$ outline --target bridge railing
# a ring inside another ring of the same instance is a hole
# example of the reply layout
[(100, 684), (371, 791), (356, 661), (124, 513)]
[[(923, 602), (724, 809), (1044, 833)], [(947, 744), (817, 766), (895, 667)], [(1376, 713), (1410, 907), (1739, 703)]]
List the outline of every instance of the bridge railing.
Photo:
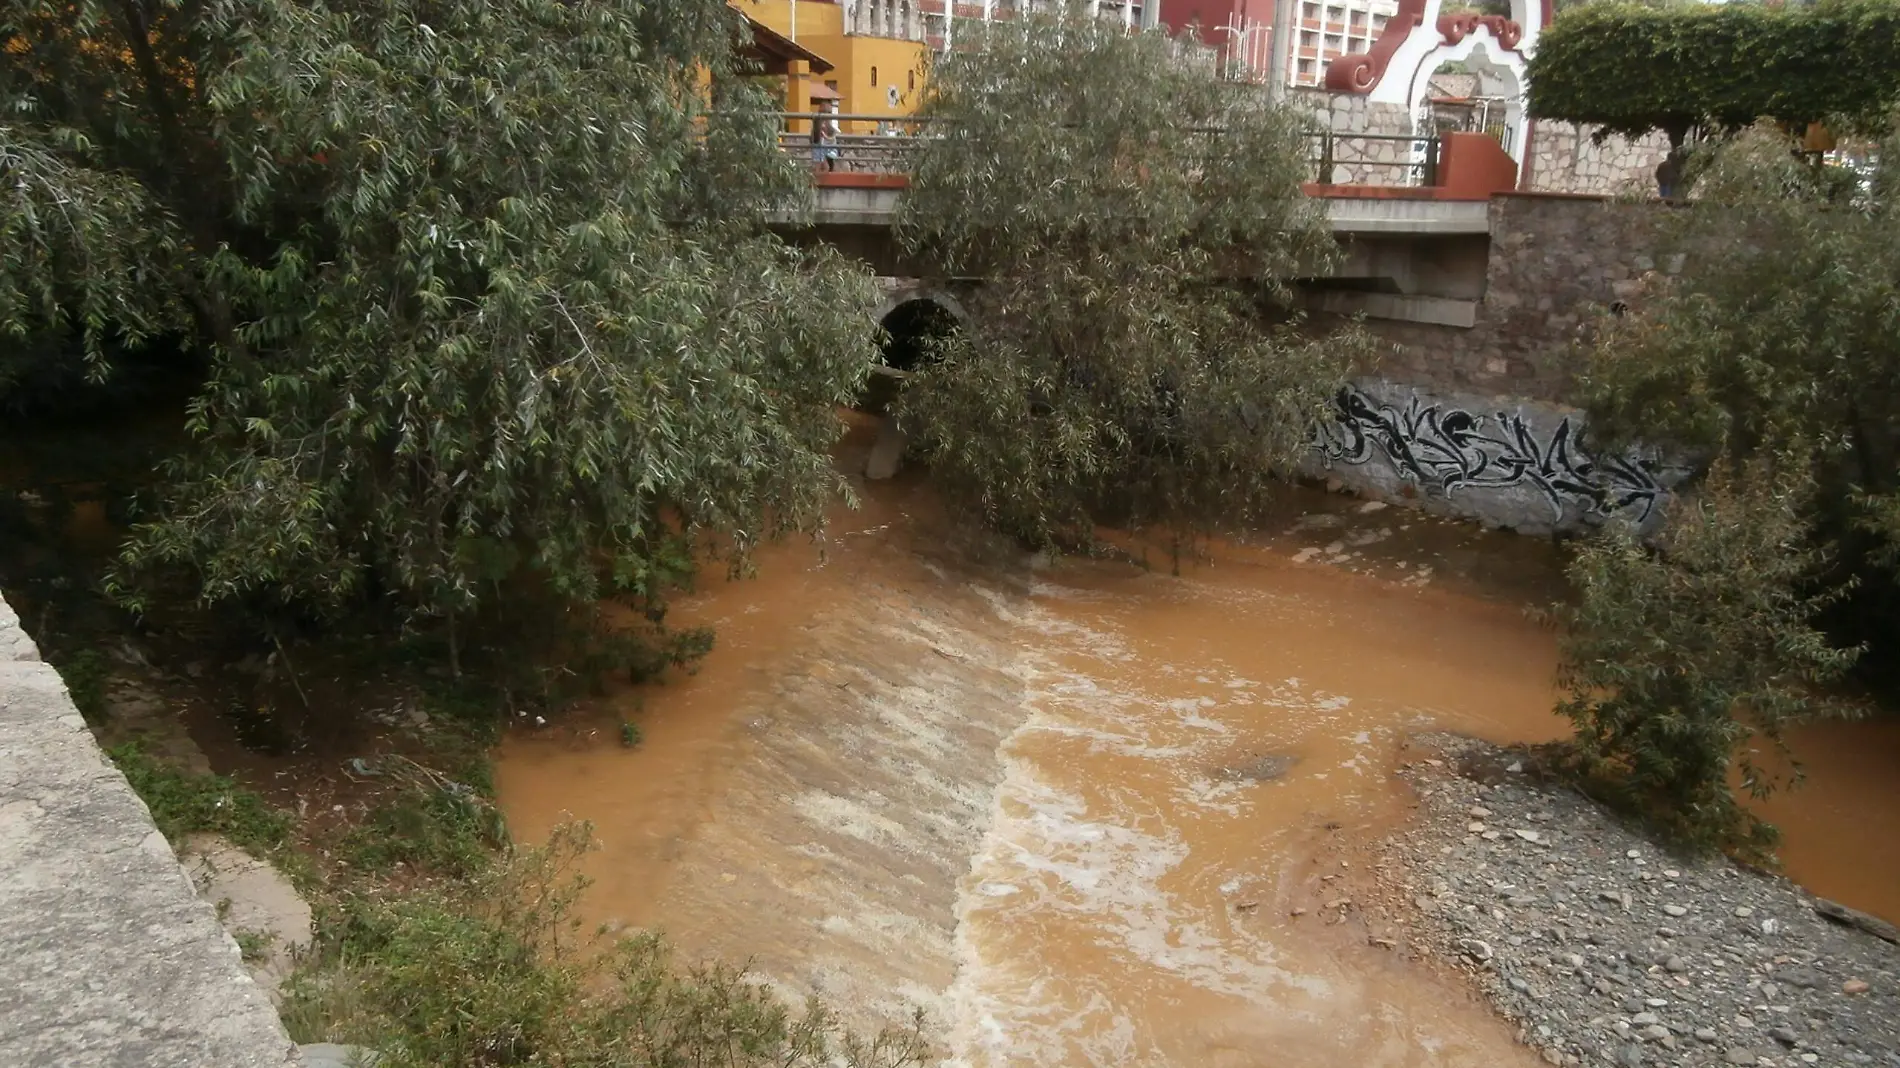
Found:
[[(932, 135), (933, 119), (845, 113), (780, 112), (779, 144), (787, 154), (810, 163), (814, 169), (844, 173), (907, 174), (912, 169), (916, 156)], [(1309, 180), (1322, 185), (1429, 186), (1438, 185), (1442, 142), (1435, 136), (1355, 134), (1315, 131), (1307, 136)], [(832, 141), (814, 146), (811, 132), (813, 120), (837, 122), (840, 132)], [(1220, 130), (1196, 128), (1190, 134), (1211, 134)]]
[[(815, 169), (855, 173), (908, 174), (916, 155), (929, 136), (932, 120), (846, 113), (837, 114), (780, 112), (779, 145), (789, 155), (812, 162)], [(811, 133), (812, 121), (834, 121), (841, 131), (831, 142), (814, 146)]]
[(1316, 131), (1308, 136), (1309, 158), (1314, 168), (1312, 180), (1321, 185), (1432, 186), (1440, 184), (1441, 140), (1435, 135), (1338, 134), (1331, 131)]

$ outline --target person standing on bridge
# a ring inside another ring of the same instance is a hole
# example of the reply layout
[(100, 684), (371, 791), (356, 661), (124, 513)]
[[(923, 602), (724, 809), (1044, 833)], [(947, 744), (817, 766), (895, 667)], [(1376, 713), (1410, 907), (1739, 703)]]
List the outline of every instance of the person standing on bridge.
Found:
[(831, 115), (831, 105), (827, 104), (824, 111), (817, 114), (812, 120), (812, 133), (811, 138), (813, 167), (822, 166), (827, 170), (834, 170), (838, 155), (836, 144), (839, 132), (838, 122)]

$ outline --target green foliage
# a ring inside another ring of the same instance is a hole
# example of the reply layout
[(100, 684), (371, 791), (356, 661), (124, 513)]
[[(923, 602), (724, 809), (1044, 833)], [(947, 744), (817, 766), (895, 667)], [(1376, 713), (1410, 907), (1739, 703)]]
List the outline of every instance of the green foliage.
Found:
[(274, 937), (270, 932), (258, 930), (240, 928), (231, 933), (240, 950), (241, 958), (248, 963), (260, 963), (269, 956)]
[(1681, 500), (1654, 549), (1640, 545), (1626, 531), (1616, 530), (1584, 546), (1568, 570), (1578, 595), (1562, 645), (1561, 683), (1570, 696), (1559, 708), (1575, 725), (1574, 752), (1585, 779), (1609, 789), (1613, 798), (1686, 846), (1757, 848), (1770, 844), (1764, 830), (1730, 793), (1731, 770), (1739, 766), (1742, 787), (1764, 798), (1777, 783), (1753, 757), (1755, 740), (1780, 747), (1785, 726), (1837, 711), (1824, 690), (1846, 672), (1859, 650), (1834, 648), (1810, 622), (1827, 597), (1806, 593), (1821, 562), (1802, 514), (1808, 489), (1804, 474), (1783, 474), (1765, 457), (1746, 469), (1719, 469), (1694, 498)]
[(683, 543), (741, 553), (764, 537), (817, 524), (839, 482), (827, 454), (874, 353), (871, 277), (827, 250), (793, 250), (765, 231), (765, 220), (806, 178), (776, 147), (770, 95), (735, 71), (739, 18), (722, 0), (395, 1), (341, 8), (277, 0), (127, 6), (88, 0), (7, 0), (0, 4), (0, 172), (0, 232), (10, 253), (0, 267), (0, 328), (12, 335), (80, 330), (87, 346), (174, 329), (211, 367), (188, 419), (197, 444), (167, 467), (169, 485), (150, 500), (113, 589), (139, 608), (161, 590), (246, 608), (286, 604), (306, 618), (372, 604), (394, 607), (419, 623), (469, 615), (527, 583), (579, 603), (611, 590), (642, 599)]
[[(182, 240), (174, 225), (137, 180), (111, 169), (95, 142), (98, 134), (80, 125), (51, 120), (32, 97), (17, 92), (17, 76), (0, 75), (0, 100), (9, 105), (0, 124), (0, 247), (8, 250), (0, 260), (0, 340), (0, 397), (35, 355), (28, 342), (46, 334), (63, 339), (77, 333), (88, 370), (94, 377), (104, 372), (107, 343), (135, 344), (151, 334), (180, 328), (183, 314), (168, 272)], [(10, 6), (0, 18), (0, 52), (15, 60), (8, 43), (22, 33), (21, 13)]]
[(1175, 43), (1159, 32), (1132, 34), (1071, 8), (975, 28), (932, 72), (926, 114), (941, 121), (900, 206), (899, 235), (911, 254), (941, 276), (982, 278), (966, 304), (971, 320), (952, 336), (939, 339), (898, 400), (897, 415), (943, 488), (1001, 528), (1032, 543), (1088, 542), (1096, 521), (1181, 527), (1246, 519), (1273, 479), (1301, 454), (1355, 353), (1351, 341), (1314, 339), (1290, 308), (1289, 282), (1323, 264), (1334, 246), (1320, 209), (1300, 193), (1306, 169), (1303, 119), (1249, 87), (1221, 81), (1175, 56)]
[(1631, 316), (1606, 320), (1580, 384), (1594, 432), (1616, 443), (1645, 437), (1744, 464), (1759, 456), (1807, 458), (1817, 490), (1804, 517), (1840, 551), (1826, 581), (1855, 580), (1857, 588), (1828, 614), (1827, 626), (1845, 644), (1869, 644), (1868, 671), (1891, 671), (1900, 661), (1900, 585), (1892, 569), (1900, 526), (1890, 521), (1900, 499), (1900, 215), (1894, 211), (1893, 150), (1866, 189), (1843, 190), (1830, 176), (1794, 159), (1774, 131), (1752, 131), (1707, 156), (1693, 210), (1672, 212), (1663, 245), (1684, 257), (1679, 277), (1651, 279), (1651, 292), (1633, 302)]
[(342, 843), (343, 854), (352, 866), (373, 874), (388, 874), (402, 864), (413, 870), (460, 879), (471, 878), (485, 867), (495, 849), (506, 841), (505, 829), (493, 807), (469, 791), (460, 791), (431, 785), (380, 803), (361, 824), (349, 830)]
[(458, 1068), (510, 1064), (670, 1068), (687, 1065), (896, 1068), (924, 1063), (926, 1049), (915, 1032), (887, 1033), (867, 1042), (848, 1036), (817, 1004), (793, 1014), (764, 988), (725, 968), (676, 970), (660, 942), (648, 936), (601, 946), (579, 936), (569, 911), (582, 884), (571, 869), (590, 842), (584, 825), (558, 828), (545, 849), (514, 852), (467, 884), (432, 885), (398, 896), (347, 896), (322, 925), (314, 959), (293, 978), (283, 1013), (296, 1040), (346, 1040), (381, 1050), (391, 1068)]
[(1900, 413), (1900, 220), (1885, 173), (1864, 201), (1844, 200), (1834, 182), (1793, 157), (1773, 131), (1752, 131), (1707, 156), (1696, 184), (1700, 201), (1693, 210), (1670, 213), (1665, 245), (1685, 258), (1676, 278), (1651, 278), (1652, 292), (1634, 304), (1637, 315), (1606, 321), (1582, 384), (1595, 432), (1625, 439), (1660, 428), (1672, 440), (1741, 457), (1800, 440), (1851, 463), (1853, 478), (1863, 483), (1892, 476), (1895, 456), (1876, 447)]
[(220, 775), (188, 773), (161, 762), (144, 752), (138, 743), (131, 742), (107, 750), (132, 788), (146, 804), (158, 829), (174, 844), (192, 833), (216, 833), (254, 854), (264, 857), (288, 843), (292, 823), (287, 815), (269, 805), (261, 796)]
[(1696, 126), (1735, 131), (1765, 117), (1799, 128), (1824, 119), (1845, 128), (1882, 124), (1900, 96), (1900, 5), (1890, 0), (1828, 0), (1812, 5), (1689, 4), (1657, 6), (1622, 3), (1592, 3), (1565, 14), (1544, 31), (1529, 65), (1529, 107), (1536, 116), (1600, 126), (1602, 132), (1636, 137), (1661, 128), (1678, 144)]
[(92, 724), (102, 720), (106, 713), (106, 685), (110, 677), (110, 666), (106, 656), (95, 649), (84, 649), (58, 659), (54, 664), (66, 686), (75, 707)]
[(1581, 597), (1564, 654), (1580, 753), (1589, 772), (1621, 782), (1627, 799), (1691, 843), (1747, 844), (1751, 823), (1728, 796), (1729, 767), (1741, 752), (1743, 784), (1759, 793), (1772, 785), (1744, 754), (1751, 736), (1777, 743), (1784, 725), (1835, 709), (1825, 697), (1865, 645), (1868, 675), (1892, 670), (1900, 611), (1895, 572), (1900, 494), (1900, 240), (1890, 172), (1881, 171), (1863, 188), (1795, 159), (1777, 131), (1757, 128), (1704, 155), (1693, 206), (1669, 213), (1661, 254), (1683, 257), (1677, 277), (1652, 276), (1624, 319), (1605, 318), (1579, 386), (1596, 434), (1613, 446), (1642, 437), (1712, 459), (1718, 473), (1700, 495), (1676, 506), (1653, 554), (1615, 536), (1581, 553), (1572, 572)]

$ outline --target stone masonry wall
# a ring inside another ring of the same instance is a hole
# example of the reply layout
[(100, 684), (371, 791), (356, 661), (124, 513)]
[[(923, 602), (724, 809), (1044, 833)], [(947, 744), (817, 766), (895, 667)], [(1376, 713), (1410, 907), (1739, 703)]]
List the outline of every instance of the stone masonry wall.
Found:
[(1492, 199), (1486, 289), (1471, 328), (1372, 320), (1367, 327), (1393, 345), (1380, 364), (1365, 371), (1338, 399), (1336, 419), (1318, 439), (1308, 470), (1375, 499), (1403, 502), (1528, 533), (1575, 532), (1616, 518), (1646, 529), (1660, 518), (1671, 487), (1688, 472), (1682, 464), (1651, 449), (1620, 456), (1594, 455), (1585, 438), (1582, 414), (1571, 405), (1574, 368), (1594, 310), (1633, 296), (1644, 273), (1673, 266), (1658, 262), (1655, 247), (1663, 206), (1552, 195), (1507, 195)]
[[(1530, 176), (1524, 191), (1597, 195), (1654, 194), (1654, 170), (1670, 149), (1665, 135), (1657, 132), (1636, 141), (1613, 135), (1600, 145), (1593, 141), (1589, 127), (1541, 119), (1531, 125), (1529, 162)], [(1289, 89), (1289, 102), (1311, 113), (1320, 126), (1337, 134), (1411, 135), (1414, 131), (1414, 117), (1404, 106), (1371, 103), (1365, 95), (1333, 93), (1315, 89)], [(1410, 145), (1404, 142), (1365, 142), (1347, 137), (1335, 143), (1335, 182), (1392, 185), (1412, 184), (1404, 164), (1411, 159)]]
[(246, 974), (237, 945), (195, 890), (143, 804), (98, 747), (53, 667), (43, 662), (11, 609), (0, 600), (0, 992), (0, 1065), (70, 1068), (285, 1068), (301, 1062), (264, 991)]
[(1572, 124), (1543, 120), (1534, 124), (1531, 140), (1529, 191), (1613, 196), (1631, 194), (1652, 195), (1656, 192), (1654, 170), (1669, 151), (1667, 136), (1657, 132), (1635, 142), (1615, 135), (1600, 145), (1593, 142), (1589, 130)]
[(1644, 272), (1658, 268), (1655, 246), (1663, 206), (1550, 195), (1506, 195), (1493, 198), (1489, 207), (1491, 233), (1485, 292), (1471, 329), (1381, 320), (1368, 324), (1375, 334), (1394, 343), (1376, 373), (1445, 390), (1526, 397), (1566, 404), (1570, 399), (1576, 355), (1572, 348), (1582, 337), (1594, 307), (1607, 307), (1634, 294)]

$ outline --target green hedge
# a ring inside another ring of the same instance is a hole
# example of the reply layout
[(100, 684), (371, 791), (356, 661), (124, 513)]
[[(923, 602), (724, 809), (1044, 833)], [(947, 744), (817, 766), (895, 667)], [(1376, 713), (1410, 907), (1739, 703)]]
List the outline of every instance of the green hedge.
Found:
[(1847, 130), (1883, 124), (1900, 95), (1900, 0), (1826, 0), (1813, 6), (1770, 8), (1736, 3), (1659, 8), (1622, 3), (1590, 4), (1560, 16), (1541, 36), (1529, 67), (1529, 108), (1534, 116), (1594, 125), (1633, 137), (1661, 128), (1678, 141), (1694, 126), (1735, 129), (1768, 117), (1795, 126), (1831, 119)]

